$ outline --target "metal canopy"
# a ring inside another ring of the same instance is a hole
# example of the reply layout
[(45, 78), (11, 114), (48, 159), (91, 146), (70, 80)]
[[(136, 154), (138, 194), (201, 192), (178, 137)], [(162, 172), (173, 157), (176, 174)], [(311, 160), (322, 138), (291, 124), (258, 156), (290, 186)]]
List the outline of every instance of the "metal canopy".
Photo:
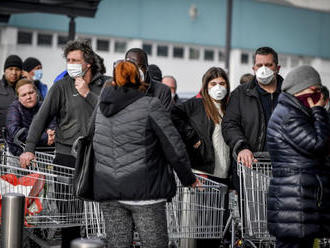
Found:
[(1, 0), (0, 7), (0, 22), (8, 22), (11, 14), (27, 13), (31, 13), (35, 12), (44, 13), (65, 15), (71, 17), (94, 17), (100, 0)]

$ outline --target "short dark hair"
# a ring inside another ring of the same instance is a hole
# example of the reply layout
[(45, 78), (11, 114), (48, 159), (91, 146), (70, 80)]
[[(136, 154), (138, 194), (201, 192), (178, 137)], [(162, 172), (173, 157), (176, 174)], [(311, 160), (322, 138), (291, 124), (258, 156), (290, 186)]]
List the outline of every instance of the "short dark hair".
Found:
[(92, 73), (94, 76), (98, 71), (102, 74), (106, 73), (105, 72), (105, 69), (104, 62), (103, 58), (96, 54), (93, 50), (91, 46), (90, 41), (86, 40), (76, 40), (72, 41), (69, 41), (64, 48), (64, 57), (66, 58), (69, 52), (73, 51), (78, 50), (82, 51), (84, 60), (89, 64), (91, 65)]
[(257, 54), (261, 55), (265, 55), (272, 54), (273, 56), (274, 61), (277, 66), (278, 64), (278, 55), (276, 51), (275, 53), (275, 50), (270, 47), (262, 47), (258, 48), (255, 52), (254, 57), (253, 55), (254, 65), (256, 61), (256, 56)]
[(129, 53), (135, 53), (143, 56), (144, 58), (145, 65), (148, 66), (148, 58), (147, 54), (143, 49), (139, 48), (132, 48), (128, 50), (125, 55), (125, 59), (127, 59)]
[(150, 64), (148, 67), (148, 68), (151, 78), (157, 81), (161, 81), (162, 79), (162, 72), (158, 66), (154, 64)]

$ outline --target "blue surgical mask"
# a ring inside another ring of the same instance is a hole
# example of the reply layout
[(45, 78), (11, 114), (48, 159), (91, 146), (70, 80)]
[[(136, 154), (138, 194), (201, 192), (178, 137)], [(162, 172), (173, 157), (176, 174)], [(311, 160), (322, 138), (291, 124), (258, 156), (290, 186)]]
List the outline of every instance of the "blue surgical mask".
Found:
[(38, 69), (40, 70), (35, 70), (34, 73), (33, 80), (37, 81), (38, 79), (40, 81), (43, 75), (43, 73), (42, 69)]

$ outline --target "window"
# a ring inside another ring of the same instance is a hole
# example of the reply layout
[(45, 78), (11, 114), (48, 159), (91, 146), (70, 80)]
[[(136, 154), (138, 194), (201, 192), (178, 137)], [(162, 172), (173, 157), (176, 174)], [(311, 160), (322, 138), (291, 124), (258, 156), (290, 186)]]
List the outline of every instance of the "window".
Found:
[(115, 41), (115, 52), (120, 53), (125, 53), (127, 44), (125, 41)]
[(220, 62), (224, 62), (225, 60), (225, 55), (223, 51), (219, 51), (218, 54), (218, 59)]
[(214, 59), (214, 51), (212, 50), (204, 50), (204, 60), (209, 61), (213, 61)]
[(249, 54), (245, 53), (242, 53), (241, 56), (241, 64), (248, 64), (249, 60)]
[(52, 44), (52, 35), (50, 34), (41, 34), (39, 33), (37, 37), (37, 44), (41, 46), (51, 46)]
[(167, 57), (168, 55), (168, 46), (164, 45), (158, 45), (157, 48), (157, 56), (163, 57)]
[(182, 47), (173, 47), (173, 57), (176, 58), (184, 58), (184, 48)]
[(67, 43), (69, 39), (68, 40), (68, 36), (58, 35), (57, 41), (57, 45), (59, 46), (63, 46), (67, 44), (65, 43)]
[(195, 48), (189, 48), (189, 59), (196, 60), (198, 60), (200, 56), (200, 52), (199, 49)]
[(20, 44), (32, 44), (32, 32), (30, 32), (18, 31), (17, 43)]
[(105, 40), (97, 39), (97, 47), (96, 49), (100, 51), (109, 51), (109, 40)]
[(143, 43), (142, 48), (147, 54), (148, 55), (152, 55), (152, 45), (151, 44), (147, 44)]

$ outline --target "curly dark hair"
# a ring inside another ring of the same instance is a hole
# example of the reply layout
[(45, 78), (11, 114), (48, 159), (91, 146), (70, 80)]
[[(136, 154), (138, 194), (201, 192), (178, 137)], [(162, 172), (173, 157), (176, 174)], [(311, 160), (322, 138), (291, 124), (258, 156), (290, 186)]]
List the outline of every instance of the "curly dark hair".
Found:
[(63, 54), (65, 58), (67, 57), (68, 53), (72, 51), (79, 50), (83, 52), (83, 55), (85, 62), (91, 65), (92, 75), (94, 75), (98, 73), (104, 74), (106, 71), (103, 58), (96, 54), (93, 50), (89, 41), (87, 40), (75, 40), (73, 41), (69, 41), (64, 48), (64, 52)]

